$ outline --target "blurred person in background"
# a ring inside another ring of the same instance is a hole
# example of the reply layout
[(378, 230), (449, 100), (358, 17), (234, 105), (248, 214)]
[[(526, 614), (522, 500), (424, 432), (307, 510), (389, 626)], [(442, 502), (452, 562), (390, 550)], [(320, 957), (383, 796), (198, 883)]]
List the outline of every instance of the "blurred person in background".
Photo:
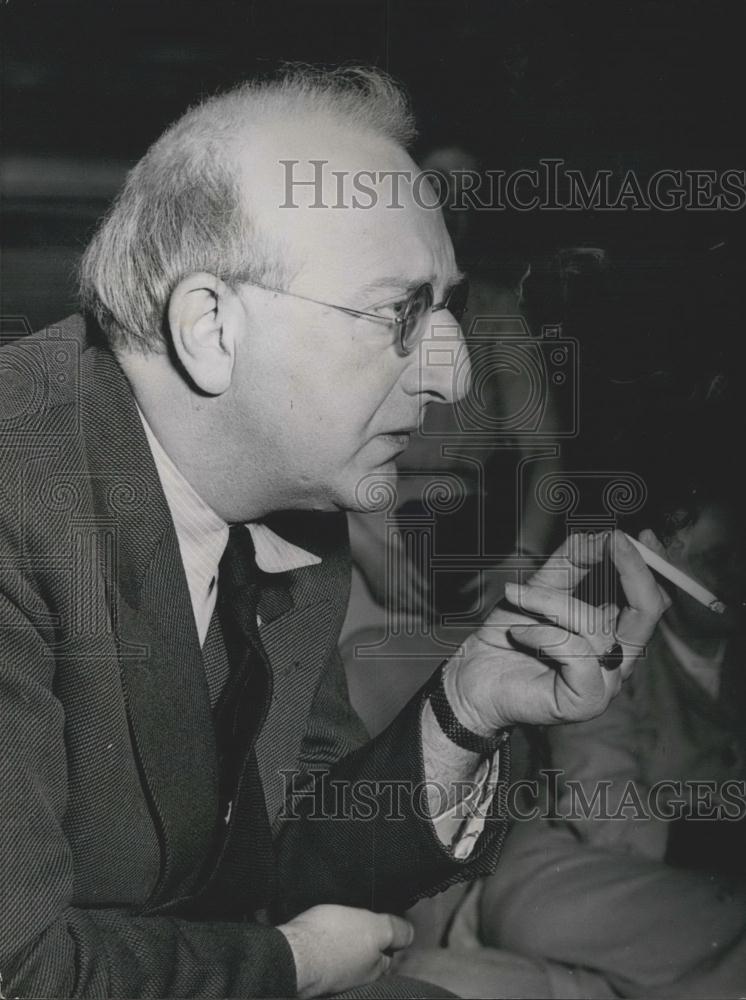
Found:
[[(470, 996), (494, 997), (513, 971), (518, 995), (540, 997), (734, 997), (742, 994), (746, 980), (746, 865), (743, 848), (746, 831), (746, 615), (746, 538), (739, 458), (730, 443), (743, 437), (743, 420), (736, 407), (720, 400), (669, 414), (669, 434), (628, 433), (626, 467), (636, 464), (648, 486), (648, 501), (635, 522), (653, 526), (640, 531), (639, 540), (724, 600), (728, 610), (720, 615), (664, 580), (671, 602), (636, 672), (604, 717), (545, 730), (548, 768), (558, 769), (558, 795), (527, 799), (520, 805), (526, 819), (517, 818), (508, 836), (501, 870), (471, 891), (451, 933), (453, 955), (409, 953), (403, 965), (447, 986), (453, 975), (470, 976)], [(525, 966), (511, 964), (509, 953), (521, 956)]]

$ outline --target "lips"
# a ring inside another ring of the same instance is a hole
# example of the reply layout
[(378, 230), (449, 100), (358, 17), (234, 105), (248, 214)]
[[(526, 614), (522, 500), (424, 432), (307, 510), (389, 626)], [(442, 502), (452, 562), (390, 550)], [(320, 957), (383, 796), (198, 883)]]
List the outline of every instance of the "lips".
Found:
[(418, 433), (421, 422), (422, 412), (416, 415), (413, 423), (394, 428), (389, 431), (382, 432), (379, 437), (395, 446), (400, 452), (409, 447), (412, 437)]
[(408, 445), (411, 438), (412, 431), (393, 431), (382, 435), (386, 438), (404, 447)]
[(385, 434), (392, 436), (404, 436), (402, 435), (410, 436), (418, 432), (422, 422), (421, 420), (416, 420), (413, 424), (400, 426), (402, 427), (395, 428)]

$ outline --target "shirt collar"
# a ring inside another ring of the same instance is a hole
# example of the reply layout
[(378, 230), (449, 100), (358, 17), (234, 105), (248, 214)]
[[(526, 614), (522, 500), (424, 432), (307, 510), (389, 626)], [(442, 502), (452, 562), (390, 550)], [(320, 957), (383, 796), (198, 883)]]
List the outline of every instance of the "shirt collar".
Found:
[[(228, 538), (229, 528), (225, 521), (203, 500), (174, 464), (158, 440), (139, 407), (139, 413), (173, 520), (190, 591), (202, 595), (211, 590)], [(267, 573), (282, 573), (319, 564), (322, 559), (283, 539), (262, 522), (246, 524), (252, 535), (258, 568)]]

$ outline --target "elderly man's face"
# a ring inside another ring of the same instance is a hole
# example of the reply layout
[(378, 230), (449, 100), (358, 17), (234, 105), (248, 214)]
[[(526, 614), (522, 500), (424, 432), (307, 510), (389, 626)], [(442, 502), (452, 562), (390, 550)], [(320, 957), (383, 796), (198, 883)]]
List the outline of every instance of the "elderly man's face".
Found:
[[(247, 324), (238, 355), (235, 382), (236, 429), (252, 442), (252, 459), (272, 470), (273, 507), (369, 508), (377, 505), (368, 492), (373, 477), (394, 479), (394, 460), (403, 451), (429, 402), (452, 402), (469, 387), (468, 361), (459, 328), (450, 313), (444, 310), (426, 315), (422, 344), (406, 357), (400, 353), (396, 327), (248, 285), (239, 289)], [(269, 136), (246, 162), (250, 208), (262, 229), (284, 245), (299, 269), (287, 290), (304, 296), (393, 318), (413, 287), (430, 280), (438, 303), (458, 278), (452, 247), (439, 211), (417, 206), (409, 183), (400, 183), (399, 208), (392, 207), (390, 180), (376, 185), (377, 202), (370, 208), (353, 208), (347, 195), (340, 209), (335, 170), (353, 171), (417, 171), (407, 154), (380, 138), (345, 134), (309, 121), (303, 135)], [(329, 159), (322, 201), (329, 207), (311, 208), (317, 192), (307, 186), (293, 189), (294, 208), (279, 207), (287, 200), (286, 173), (279, 160), (297, 159), (296, 178), (312, 177), (311, 159)], [(252, 193), (262, 191), (261, 205)]]

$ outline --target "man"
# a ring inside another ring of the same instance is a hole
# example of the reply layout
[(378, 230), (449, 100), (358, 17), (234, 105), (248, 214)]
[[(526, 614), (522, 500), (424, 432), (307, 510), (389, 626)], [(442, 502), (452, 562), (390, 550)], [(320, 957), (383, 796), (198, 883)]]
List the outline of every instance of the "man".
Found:
[[(2, 354), (3, 500), (0, 530), (4, 864), (0, 964), (5, 991), (14, 995), (102, 997), (325, 995), (374, 982), (411, 937), (408, 925), (392, 914), (423, 894), (493, 869), (504, 828), (496, 800), (482, 831), (462, 827), (452, 808), (468, 783), (485, 801), (508, 755), (504, 737), (510, 724), (594, 716), (616, 694), (662, 610), (662, 598), (646, 567), (623, 539), (576, 538), (513, 600), (557, 623), (556, 627), (499, 611), (380, 737), (368, 744), (349, 706), (335, 645), (346, 602), (349, 563), (343, 509), (375, 507), (374, 479), (387, 476), (429, 402), (451, 401), (469, 384), (461, 333), (447, 307), (459, 276), (442, 219), (402, 188), (397, 210), (385, 195), (393, 172), (415, 170), (402, 144), (411, 138), (411, 121), (399, 90), (378, 73), (299, 74), (216, 97), (185, 115), (146, 153), (87, 252), (81, 269), (84, 316), (6, 349)], [(601, 634), (599, 612), (573, 602), (568, 593), (609, 546), (629, 598), (613, 637)], [(375, 204), (339, 208), (339, 177), (374, 170)], [(374, 789), (372, 819), (339, 804), (339, 789)], [(354, 996), (419, 994), (393, 977)], [(405, 789), (386, 818), (381, 786)], [(316, 161), (328, 162), (321, 184), (301, 185)], [(550, 649), (554, 666), (534, 654)]]

